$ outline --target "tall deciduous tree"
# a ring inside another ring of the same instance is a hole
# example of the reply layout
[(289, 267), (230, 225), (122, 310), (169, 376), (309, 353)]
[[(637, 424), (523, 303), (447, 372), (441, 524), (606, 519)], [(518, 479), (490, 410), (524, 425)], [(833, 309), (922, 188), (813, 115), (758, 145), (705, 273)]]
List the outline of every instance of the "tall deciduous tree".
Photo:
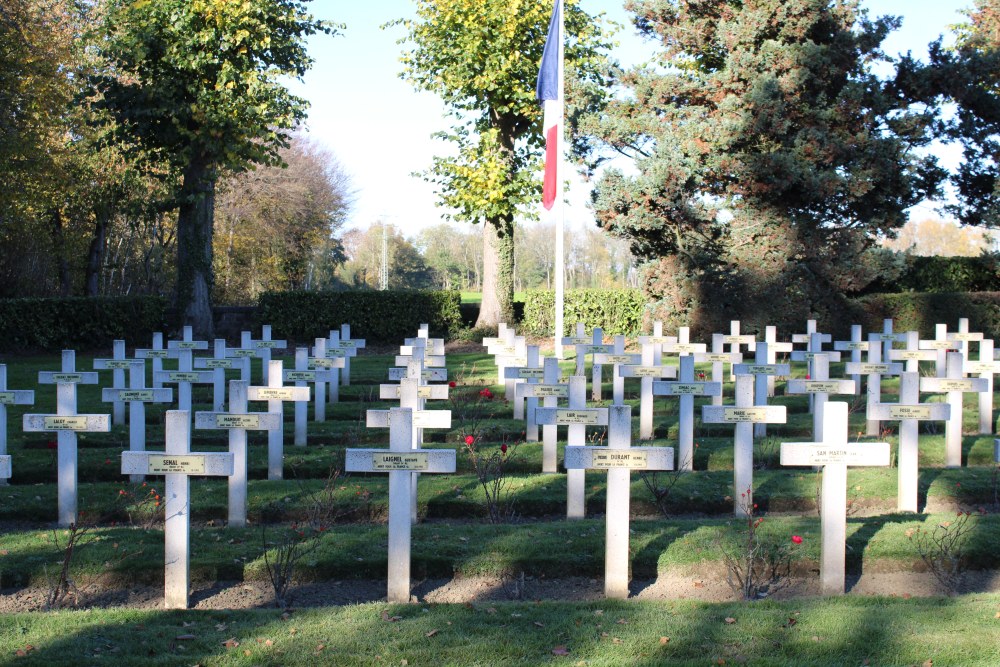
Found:
[(682, 318), (695, 318), (695, 311), (710, 303), (720, 318), (768, 312), (797, 319), (835, 309), (830, 297), (855, 286), (857, 254), (880, 234), (890, 233), (906, 222), (905, 209), (934, 192), (942, 175), (933, 158), (916, 156), (914, 149), (930, 141), (930, 113), (910, 106), (912, 99), (872, 73), (872, 65), (883, 59), (879, 45), (899, 21), (885, 17), (870, 21), (853, 0), (650, 0), (629, 2), (638, 29), (658, 45), (657, 65), (630, 70), (620, 81), (629, 93), (611, 104), (599, 127), (607, 145), (634, 158), (638, 175), (609, 169), (596, 189), (596, 209), (602, 226), (630, 239), (634, 253), (655, 263), (645, 282), (648, 293)]
[(222, 169), (236, 172), (261, 164), (278, 164), (280, 149), (288, 145), (288, 132), (305, 117), (306, 102), (287, 91), (281, 78), (302, 76), (311, 63), (305, 48), (304, 38), (319, 31), (333, 32), (334, 28), (313, 19), (306, 11), (306, 3), (293, 0), (108, 0), (103, 39), (98, 44), (99, 51), (109, 64), (107, 71), (94, 78), (94, 84), (121, 127), (182, 173), (178, 198), (176, 302), (185, 323), (193, 325), (200, 336), (211, 336), (213, 327), (211, 306), (213, 213), (215, 185)]
[[(457, 145), (456, 155), (436, 158), (426, 177), (439, 185), (440, 200), (456, 220), (484, 223), (483, 298), (477, 325), (493, 325), (513, 319), (513, 288), (515, 219), (540, 198), (540, 185), (535, 175), (541, 143), (541, 117), (534, 90), (552, 6), (552, 0), (417, 0), (417, 21), (402, 21), (409, 33), (405, 41), (413, 47), (403, 55), (403, 76), (418, 88), (439, 94), (450, 108), (456, 126), (439, 136)], [(566, 3), (566, 29), (570, 39), (566, 49), (567, 76), (584, 82), (599, 79), (604, 64), (600, 54), (607, 44), (596, 22), (571, 1)]]

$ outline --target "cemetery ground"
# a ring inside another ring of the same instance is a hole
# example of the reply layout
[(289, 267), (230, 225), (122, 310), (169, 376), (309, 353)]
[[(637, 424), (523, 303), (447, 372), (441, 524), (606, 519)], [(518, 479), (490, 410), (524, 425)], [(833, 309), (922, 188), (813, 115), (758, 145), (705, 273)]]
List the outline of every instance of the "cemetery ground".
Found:
[[(750, 524), (733, 518), (733, 426), (697, 423), (693, 473), (658, 473), (654, 481), (632, 474), (631, 599), (617, 602), (603, 597), (605, 473), (586, 472), (587, 519), (566, 521), (566, 474), (541, 474), (542, 443), (523, 442), (524, 422), (513, 420), (491, 357), (478, 345), (447, 352), (451, 399), (429, 402), (428, 409), (452, 409), (452, 428), (424, 431), (425, 448), (457, 449), (457, 473), (421, 476), (412, 545), (413, 605), (386, 604), (387, 482), (384, 475), (343, 474), (345, 448), (385, 446), (387, 431), (365, 428), (365, 410), (390, 406), (378, 396), (394, 356), (373, 350), (352, 359), (351, 383), (327, 409), (325, 423), (309, 422), (307, 447), (291, 445), (292, 405), (285, 408), (284, 480), (267, 481), (267, 433), (250, 433), (249, 527), (227, 528), (227, 484), (220, 478), (197, 478), (192, 482), (191, 611), (163, 611), (162, 476), (134, 483), (120, 473), (120, 453), (129, 446), (128, 426), (79, 435), (79, 529), (58, 529), (54, 434), (20, 432), (21, 414), (54, 412), (55, 389), (37, 386), (38, 371), (59, 368), (59, 354), (6, 358), (8, 387), (36, 389), (35, 406), (8, 406), (8, 451), (13, 457), (13, 478), (0, 489), (0, 655), (4, 664), (56, 664), (111, 660), (124, 664), (315, 664), (460, 665), (553, 664), (1000, 665), (1000, 484), (991, 435), (976, 435), (975, 397), (966, 397), (962, 468), (944, 468), (944, 424), (920, 425), (920, 514), (896, 513), (896, 468), (851, 468), (848, 475), (847, 597), (819, 597), (819, 472), (778, 465), (780, 442), (813, 440), (807, 396), (784, 396), (780, 379), (774, 404), (788, 406), (788, 424), (770, 424), (754, 445), (754, 524), (767, 543), (777, 545), (788, 574), (763, 583), (761, 599), (745, 602), (729, 588), (724, 552), (739, 554)], [(490, 524), (483, 487), (464, 443), (473, 434), (481, 465), (503, 452), (506, 484), (496, 501), (511, 521)], [(653, 445), (676, 446), (678, 403), (659, 397), (655, 404)], [(880, 437), (865, 437), (864, 396), (848, 396), (852, 440), (894, 442), (898, 422), (886, 422)], [(944, 555), (955, 565), (954, 578), (921, 556), (921, 539), (935, 534), (959, 537)], [(146, 449), (163, 450), (165, 406), (148, 405)], [(192, 450), (227, 451), (225, 431), (192, 430)], [(272, 575), (289, 554), (288, 608), (276, 608)], [(79, 413), (109, 413), (97, 387), (79, 387)], [(194, 410), (211, 410), (212, 386), (193, 387)], [(604, 427), (587, 427), (587, 438), (595, 444), (605, 440)], [(883, 390), (893, 402), (899, 379), (883, 378)], [(626, 401), (636, 405), (639, 385), (626, 383)], [(89, 370), (94, 355), (79, 354), (76, 367)], [(843, 376), (843, 364), (832, 364), (831, 377)], [(607, 366), (603, 397), (611, 398)], [(280, 357), (292, 368), (292, 349)]]

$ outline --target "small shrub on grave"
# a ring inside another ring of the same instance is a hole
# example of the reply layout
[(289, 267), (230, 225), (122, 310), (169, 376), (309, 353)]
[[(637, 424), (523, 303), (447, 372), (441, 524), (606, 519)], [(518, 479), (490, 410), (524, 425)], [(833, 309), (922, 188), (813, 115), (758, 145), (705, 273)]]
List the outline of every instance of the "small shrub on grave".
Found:
[(482, 437), (464, 431), (461, 435), (468, 458), (484, 495), (484, 503), (490, 523), (496, 525), (510, 523), (516, 518), (515, 497), (508, 474), (511, 461), (515, 458), (520, 440), (510, 438), (506, 433), (495, 439), (500, 444), (487, 448), (483, 446)]
[(976, 512), (965, 510), (958, 510), (955, 519), (942, 521), (931, 529), (920, 527), (906, 530), (906, 536), (913, 544), (921, 560), (943, 588), (950, 593), (958, 593), (969, 565), (968, 556), (971, 535), (978, 529), (979, 518), (986, 513), (982, 507)]
[(761, 469), (766, 470), (779, 468), (780, 452), (780, 438), (773, 436), (766, 436), (755, 441), (753, 448), (754, 454), (754, 469)]
[(791, 569), (792, 549), (802, 543), (802, 537), (794, 535), (787, 540), (777, 540), (765, 534), (760, 528), (765, 519), (758, 514), (758, 505), (754, 502), (752, 488), (747, 488), (741, 495), (740, 507), (746, 515), (735, 528), (730, 522), (731, 540), (717, 542), (717, 546), (727, 570), (727, 582), (732, 590), (746, 600), (755, 600), (767, 597), (787, 585)]

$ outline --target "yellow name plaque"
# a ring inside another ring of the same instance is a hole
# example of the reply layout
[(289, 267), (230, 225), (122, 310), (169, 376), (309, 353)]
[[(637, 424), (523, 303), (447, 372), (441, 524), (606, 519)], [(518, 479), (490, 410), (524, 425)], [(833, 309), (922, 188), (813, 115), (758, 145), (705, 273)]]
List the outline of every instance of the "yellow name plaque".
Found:
[(635, 469), (646, 469), (648, 465), (647, 452), (641, 451), (630, 451), (626, 449), (617, 450), (613, 449), (609, 449), (606, 451), (593, 451), (592, 458), (592, 467), (596, 469), (622, 468)]
[(410, 470), (415, 471), (428, 470), (428, 457), (427, 453), (406, 453), (384, 452), (377, 452), (372, 454), (372, 469), (376, 471)]
[(150, 455), (148, 459), (148, 474), (169, 474), (173, 473), (192, 474), (204, 474), (205, 470), (205, 457), (198, 455)]

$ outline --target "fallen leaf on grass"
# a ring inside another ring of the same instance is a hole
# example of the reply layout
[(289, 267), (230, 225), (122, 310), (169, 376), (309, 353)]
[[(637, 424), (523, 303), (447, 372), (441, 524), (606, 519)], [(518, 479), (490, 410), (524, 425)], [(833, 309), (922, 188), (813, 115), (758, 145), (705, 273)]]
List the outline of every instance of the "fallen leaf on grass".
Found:
[(538, 621), (535, 621), (533, 624), (538, 627), (540, 628), (544, 628), (545, 627), (544, 624)]
[(933, 660), (929, 659), (922, 664), (922, 667), (932, 667), (933, 665)]
[(231, 649), (239, 646), (239, 642), (233, 637), (226, 640), (221, 644), (227, 648), (227, 649)]
[(551, 651), (553, 655), (560, 656), (564, 656), (569, 655), (569, 650), (564, 646), (560, 645), (555, 647)]
[(438, 634), (439, 630), (437, 629), (432, 629), (432, 630), (426, 633), (425, 632), (425, 637), (430, 638)]
[(724, 619), (726, 624), (732, 624), (736, 623), (736, 619), (732, 617), (727, 617)]
[(23, 657), (27, 655), (36, 648), (32, 645), (28, 644), (22, 649), (18, 649), (15, 654), (15, 655), (19, 657)]
[(394, 622), (402, 620), (402, 616), (389, 616), (387, 611), (383, 610), (381, 613), (381, 617), (383, 621), (388, 622)]
[(615, 644), (621, 644), (623, 643), (621, 639), (617, 637), (613, 637), (611, 641)]
[(670, 638), (665, 636), (661, 636), (659, 640), (660, 645), (665, 645), (669, 643), (670, 639)]
[(628, 623), (628, 621), (624, 618), (620, 618), (619, 620), (618, 618), (617, 624), (622, 625), (627, 625)]

